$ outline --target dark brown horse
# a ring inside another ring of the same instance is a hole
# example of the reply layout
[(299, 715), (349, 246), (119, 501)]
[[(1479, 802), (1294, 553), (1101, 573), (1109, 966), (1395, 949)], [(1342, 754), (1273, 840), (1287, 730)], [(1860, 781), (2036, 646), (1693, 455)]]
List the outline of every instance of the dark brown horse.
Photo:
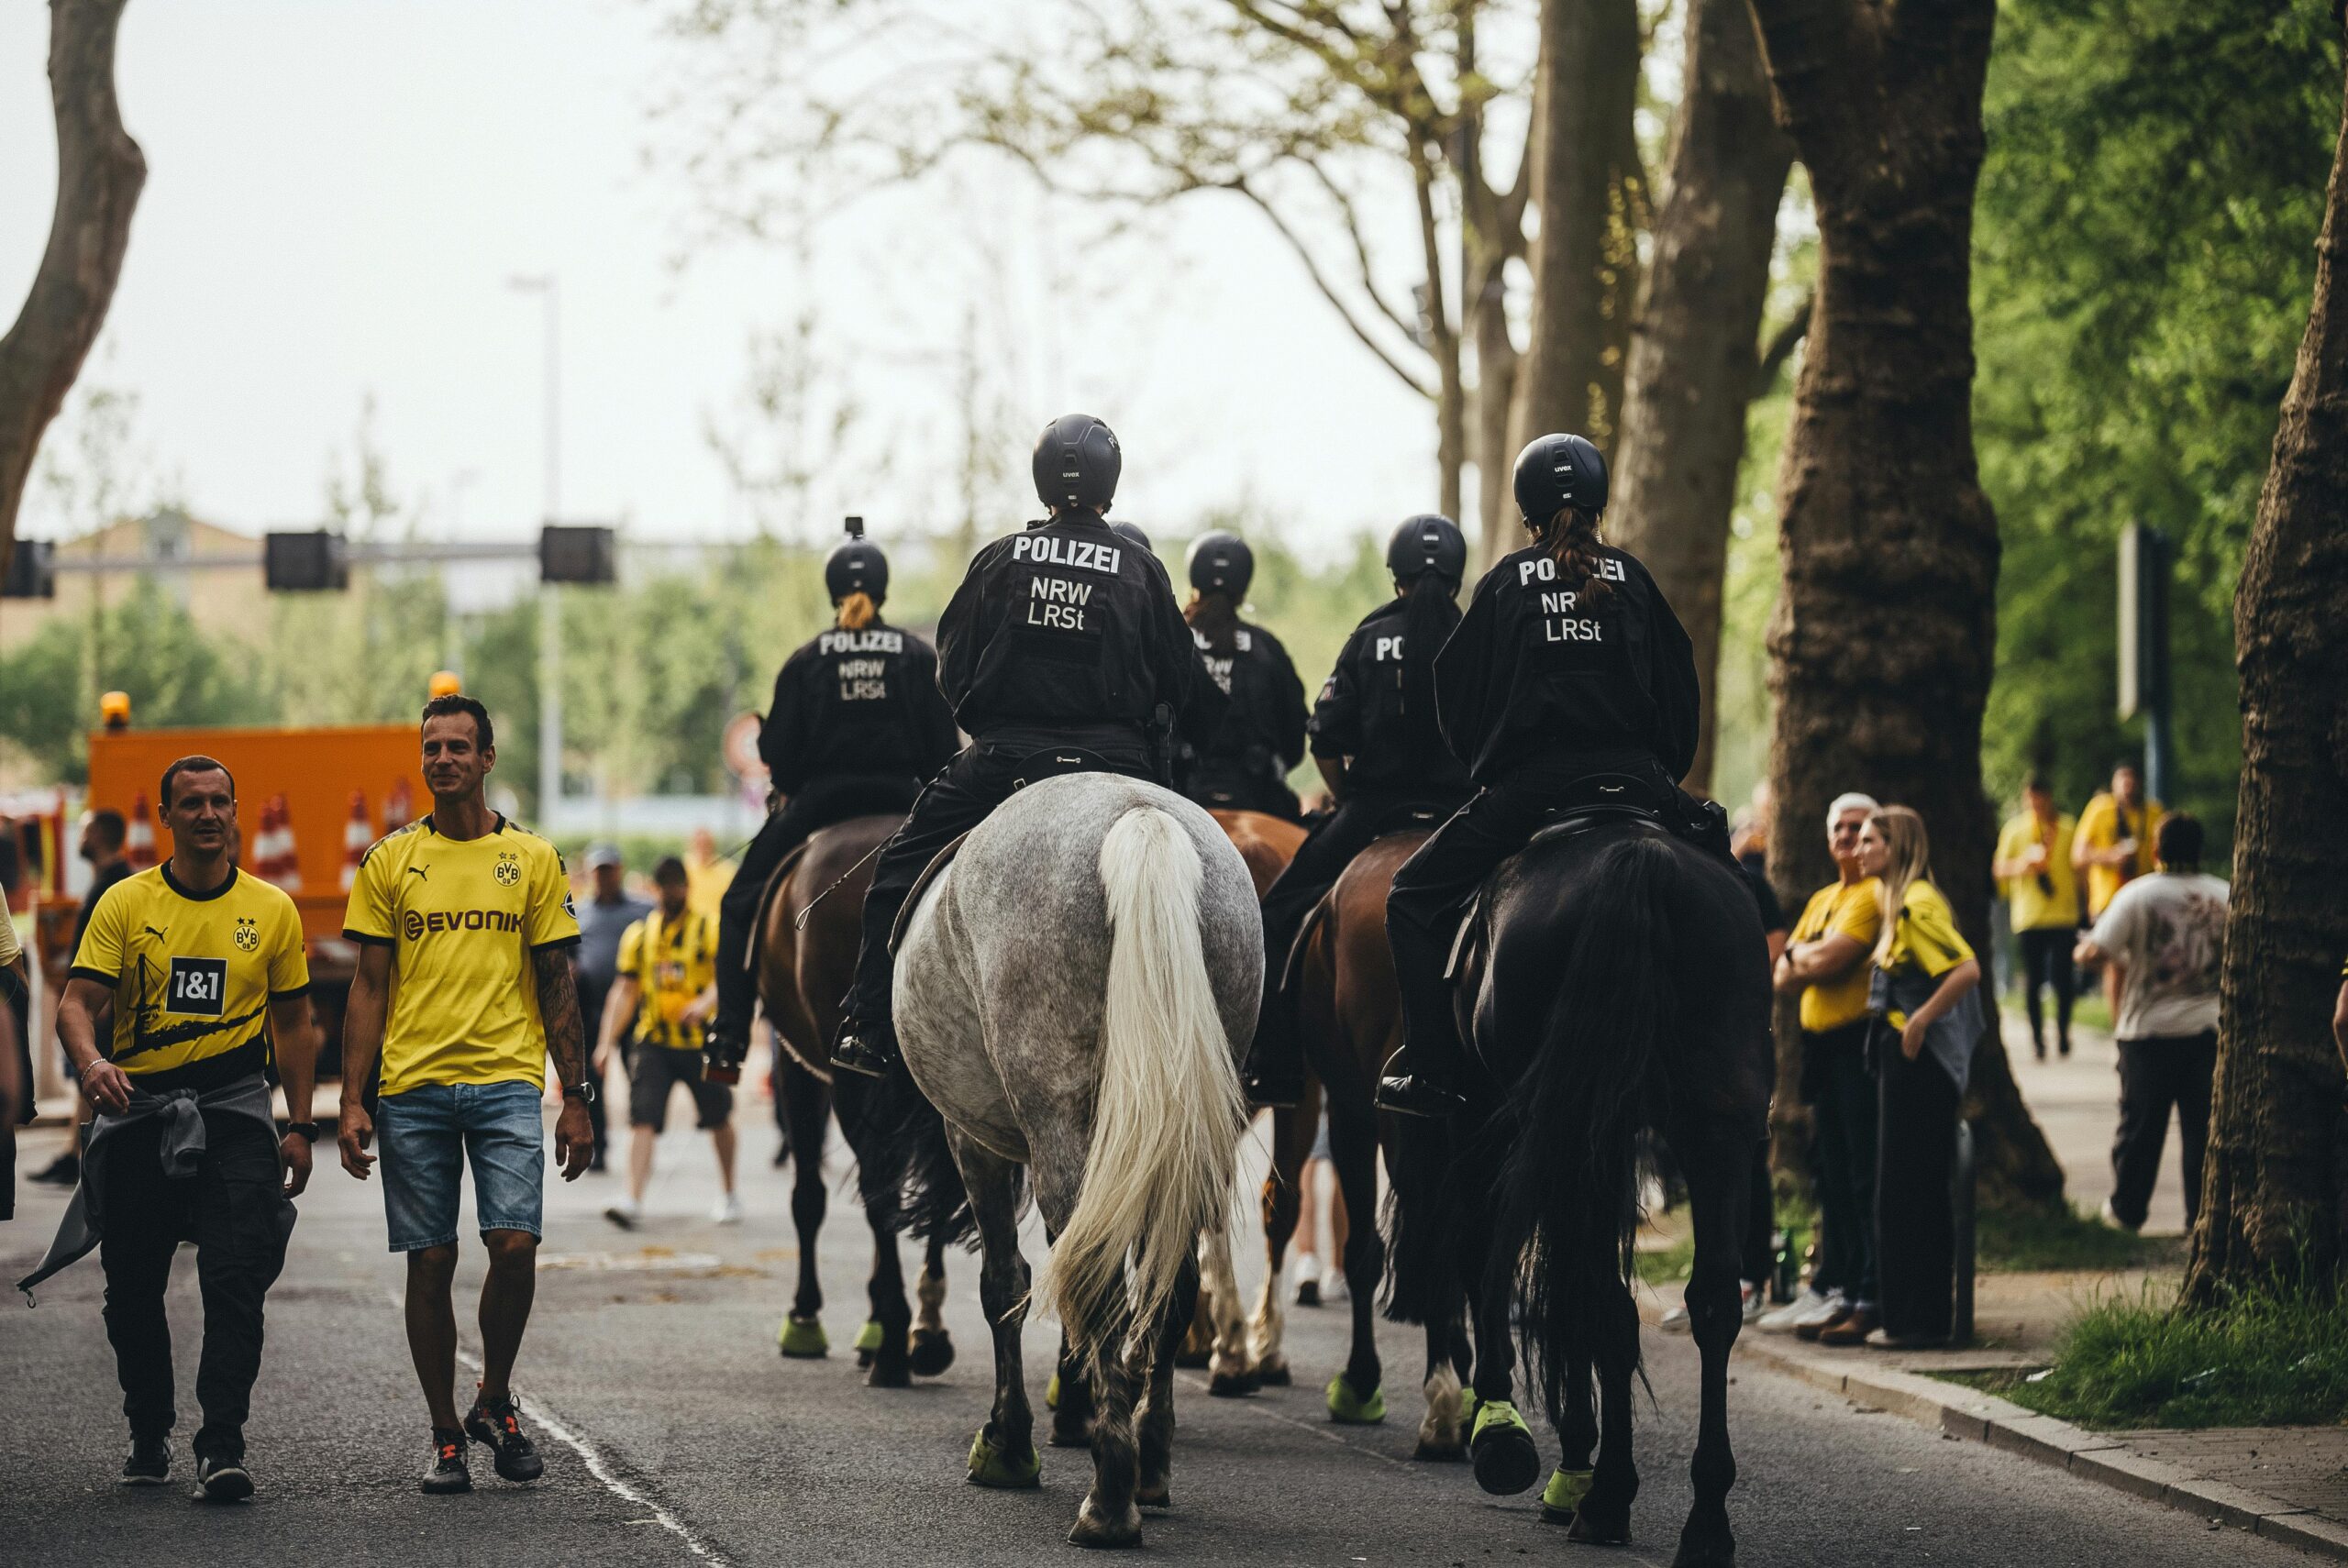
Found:
[(793, 1302), (778, 1337), (783, 1355), (821, 1357), (829, 1346), (819, 1318), (823, 1298), (817, 1276), (817, 1241), (828, 1202), (822, 1167), (827, 1120), (836, 1106), (842, 1132), (858, 1160), (859, 1186), (876, 1251), (868, 1290), (871, 1313), (856, 1343), (872, 1386), (905, 1387), (913, 1374), (934, 1377), (951, 1366), (955, 1352), (942, 1319), (945, 1241), (930, 1239), (919, 1287), (920, 1320), (912, 1323), (896, 1242), (905, 1220), (896, 1190), (864, 1175), (890, 1167), (867, 1151), (884, 1130), (873, 1124), (875, 1086), (859, 1077), (833, 1082), (829, 1052), (858, 955), (862, 910), (875, 852), (903, 820), (892, 814), (859, 816), (817, 831), (779, 870), (780, 884), (764, 900), (758, 960), (759, 997), (779, 1042), (773, 1090), (781, 1102), (795, 1174), (792, 1209), (799, 1238), (799, 1280)]

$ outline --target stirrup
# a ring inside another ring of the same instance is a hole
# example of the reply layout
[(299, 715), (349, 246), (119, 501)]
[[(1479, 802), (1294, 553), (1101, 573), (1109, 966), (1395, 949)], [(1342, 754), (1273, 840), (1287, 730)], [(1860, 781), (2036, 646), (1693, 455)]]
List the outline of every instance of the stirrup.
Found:
[(1380, 1077), (1375, 1099), (1376, 1108), (1401, 1115), (1435, 1119), (1459, 1114), (1468, 1108), (1465, 1098), (1453, 1089), (1413, 1074)]
[(1251, 1108), (1279, 1110), (1295, 1109), (1303, 1099), (1304, 1082), (1302, 1074), (1284, 1075), (1277, 1072), (1250, 1071), (1243, 1077), (1243, 1090)]
[(876, 1079), (885, 1079), (895, 1066), (895, 1057), (869, 1043), (860, 1032), (851, 1031), (844, 1032), (832, 1052), (831, 1064), (833, 1069)]

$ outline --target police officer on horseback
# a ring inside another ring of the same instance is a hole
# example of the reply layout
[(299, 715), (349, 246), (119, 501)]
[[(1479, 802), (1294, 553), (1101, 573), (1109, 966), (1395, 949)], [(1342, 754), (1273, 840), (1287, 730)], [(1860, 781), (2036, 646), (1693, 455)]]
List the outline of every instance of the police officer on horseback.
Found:
[(1365, 617), (1351, 635), (1316, 702), (1309, 726), (1311, 750), (1336, 803), (1334, 812), (1315, 825), (1263, 900), (1266, 960), (1264, 999), (1245, 1081), (1251, 1100), (1259, 1105), (1293, 1106), (1302, 1092), (1303, 1069), (1293, 1000), (1282, 983), (1291, 948), (1308, 915), (1359, 852), (1383, 834), (1434, 825), (1447, 817), (1471, 791), (1468, 772), (1445, 746), (1436, 722), (1434, 657), (1461, 619), (1455, 599), (1467, 566), (1467, 544), (1456, 523), (1435, 514), (1408, 518), (1392, 534), (1386, 557), (1397, 596)]
[(1183, 613), (1210, 674), (1231, 701), (1222, 723), (1208, 745), (1184, 747), (1177, 765), (1178, 786), (1189, 798), (1211, 809), (1254, 811), (1296, 822), (1300, 804), (1285, 778), (1304, 756), (1307, 715), (1301, 683), (1283, 646), (1267, 630), (1238, 616), (1255, 569), (1251, 550), (1236, 535), (1218, 530), (1202, 535), (1189, 548), (1186, 569), (1193, 593)]
[(861, 518), (847, 519), (848, 537), (826, 558), (824, 580), (836, 612), (836, 625), (796, 649), (779, 672), (758, 747), (770, 770), (772, 812), (748, 849), (720, 906), (716, 1012), (704, 1044), (709, 1069), (720, 1079), (739, 1069), (757, 999), (757, 973), (747, 962), (764, 892), (776, 868), (816, 830), (857, 815), (906, 811), (922, 787), (951, 760), (959, 744), (956, 723), (937, 688), (937, 656), (920, 637), (882, 621), (890, 569), (881, 548), (863, 536)]
[(1102, 770), (1166, 783), (1168, 732), (1199, 744), (1211, 737), (1224, 701), (1201, 664), (1162, 563), (1103, 520), (1121, 474), (1121, 452), (1113, 433), (1098, 418), (1074, 414), (1053, 421), (1038, 440), (1033, 458), (1034, 480), (1050, 515), (980, 551), (939, 622), (939, 685), (971, 743), (922, 792), (904, 824), (881, 850), (865, 903), (863, 945), (833, 1066), (869, 1077), (884, 1077), (898, 1059), (892, 1009), (892, 936), (904, 900), (931, 860), (1024, 783), (1063, 772)]
[(1608, 493), (1608, 469), (1598, 448), (1578, 435), (1547, 435), (1529, 444), (1516, 462), (1513, 492), (1534, 542), (1504, 558), (1480, 580), (1463, 620), (1434, 662), (1434, 681), (1445, 739), (1481, 788), (1395, 875), (1388, 904), (1388, 931), (1404, 1009), (1405, 1043), (1390, 1060), (1377, 1098), (1381, 1109), (1423, 1116), (1447, 1115), (1466, 1105), (1458, 1088), (1465, 1055), (1445, 970), (1462, 909), (1489, 874), (1546, 825), (1589, 805), (1626, 805), (1653, 812), (1665, 824), (1728, 857), (1725, 824), (1716, 805), (1695, 802), (1677, 787), (1696, 754), (1700, 690), (1690, 640), (1643, 564), (1598, 536)]

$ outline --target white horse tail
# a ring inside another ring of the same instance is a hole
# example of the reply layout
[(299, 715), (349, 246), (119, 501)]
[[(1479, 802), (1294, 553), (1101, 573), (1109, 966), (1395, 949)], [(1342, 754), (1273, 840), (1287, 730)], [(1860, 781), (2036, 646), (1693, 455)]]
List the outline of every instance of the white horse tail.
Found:
[[(1246, 1120), (1237, 1074), (1205, 962), (1200, 926), (1201, 857), (1180, 822), (1161, 808), (1137, 806), (1111, 825), (1098, 859), (1113, 936), (1105, 996), (1102, 1066), (1086, 1172), (1074, 1211), (1053, 1248), (1051, 1300), (1080, 1355), (1089, 1359), (1117, 1348), (1102, 1341), (1126, 1326), (1145, 1332), (1165, 1309), (1202, 1229), (1222, 1225), (1231, 1206), (1237, 1140)], [(1132, 1262), (1128, 1318), (1102, 1310)]]

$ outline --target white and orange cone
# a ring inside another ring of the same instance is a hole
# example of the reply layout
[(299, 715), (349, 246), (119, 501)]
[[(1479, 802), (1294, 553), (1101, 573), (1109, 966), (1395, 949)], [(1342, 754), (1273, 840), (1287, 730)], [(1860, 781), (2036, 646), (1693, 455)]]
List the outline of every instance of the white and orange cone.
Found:
[(410, 823), (415, 818), (412, 794), (405, 778), (395, 778), (387, 795), (383, 816), (383, 832), (386, 835)]
[(345, 846), (340, 878), (341, 890), (348, 892), (354, 887), (361, 862), (367, 850), (373, 841), (364, 792), (355, 790), (350, 792), (350, 814), (346, 827)]
[(134, 871), (150, 868), (157, 865), (160, 859), (152, 810), (148, 796), (142, 791), (136, 796), (126, 836), (126, 853), (128, 863)]

